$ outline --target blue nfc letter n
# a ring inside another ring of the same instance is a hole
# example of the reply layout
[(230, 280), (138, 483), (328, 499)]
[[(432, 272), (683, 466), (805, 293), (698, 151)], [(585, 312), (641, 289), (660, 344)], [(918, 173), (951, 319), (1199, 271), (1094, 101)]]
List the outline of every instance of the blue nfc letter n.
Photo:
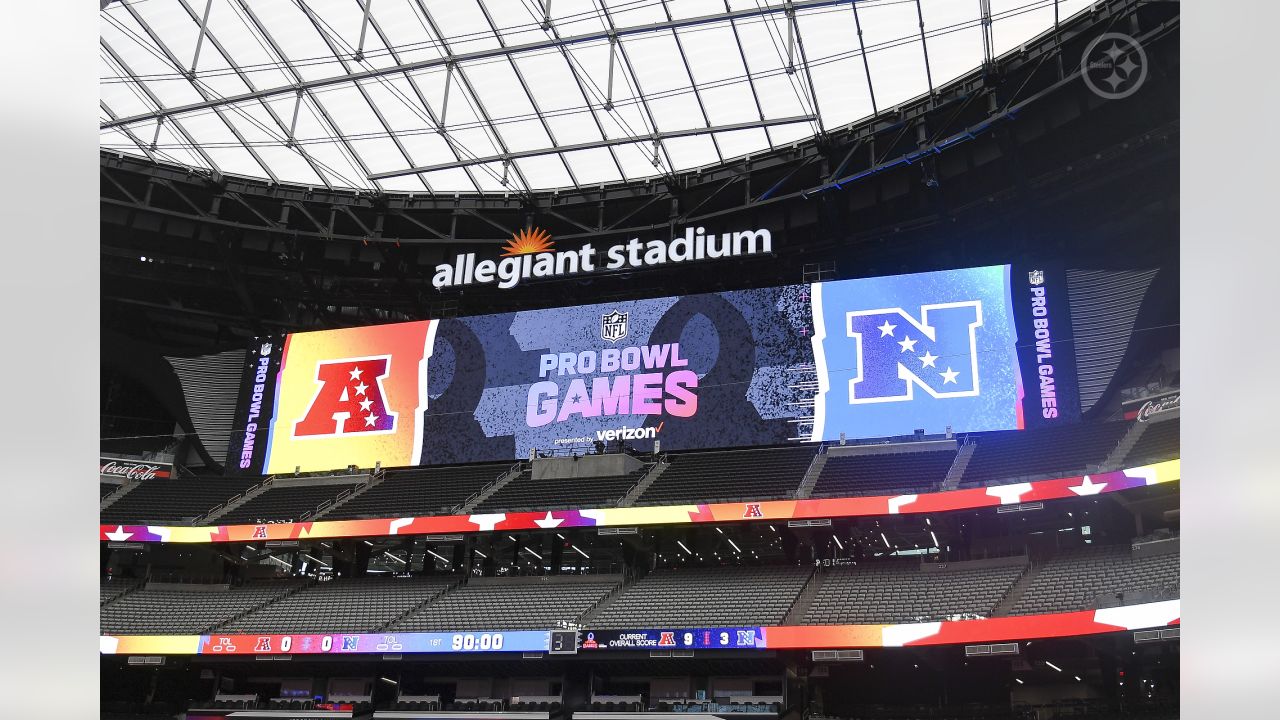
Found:
[(849, 384), (849, 404), (910, 401), (917, 386), (936, 399), (979, 396), (978, 359), (976, 333), (982, 322), (982, 309), (979, 300), (920, 306), (920, 321), (901, 308), (846, 312), (846, 335), (852, 340), (857, 369)]

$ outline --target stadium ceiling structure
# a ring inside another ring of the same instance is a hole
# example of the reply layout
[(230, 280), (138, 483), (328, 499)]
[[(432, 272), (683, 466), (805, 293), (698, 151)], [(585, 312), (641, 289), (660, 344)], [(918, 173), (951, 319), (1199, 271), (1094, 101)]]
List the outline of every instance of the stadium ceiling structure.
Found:
[(1043, 33), (1090, 4), (1082, 0), (393, 0), (103, 0), (101, 14), (101, 149), (220, 176), (230, 175), (315, 188), (429, 195), (531, 193), (633, 182), (709, 167), (822, 136), (924, 96)]

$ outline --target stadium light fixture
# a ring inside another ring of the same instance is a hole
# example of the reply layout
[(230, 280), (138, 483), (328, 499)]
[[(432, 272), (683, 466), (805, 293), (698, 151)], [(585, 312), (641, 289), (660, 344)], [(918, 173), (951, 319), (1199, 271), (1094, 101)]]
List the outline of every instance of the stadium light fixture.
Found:
[(693, 555), (692, 551), (680, 540), (677, 540), (677, 544), (687, 553), (690, 555)]
[(395, 685), (399, 685), (398, 681), (388, 678), (384, 677), (380, 677), (380, 681), (381, 680), (390, 684)]
[(372, 547), (375, 544), (370, 541), (366, 540), (363, 542), (367, 545)]
[(736, 552), (740, 553), (742, 552), (741, 550), (731, 538), (728, 539), (729, 544), (733, 547)]
[(442, 556), (435, 552), (427, 548), (426, 552), (436, 558), (446, 563), (450, 563), (451, 561)]
[(926, 518), (926, 524), (931, 527), (931, 520), (930, 518)]
[(931, 529), (930, 534), (935, 548), (940, 547), (935, 533)]
[(590, 560), (590, 556), (583, 551), (575, 545), (571, 545), (571, 548), (583, 557)]
[(403, 564), (407, 564), (407, 562), (399, 557), (394, 555), (387, 551), (384, 551), (384, 555)]
[(1073, 677), (1075, 678), (1074, 679), (1079, 682), (1082, 682), (1081, 677), (1077, 675)]
[(1045, 661), (1046, 665), (1058, 672), (1064, 672), (1061, 668), (1049, 661)]
[(543, 557), (539, 554), (537, 552), (533, 551), (527, 547), (522, 546), (521, 549), (527, 552), (535, 557), (540, 560), (543, 560)]
[(315, 562), (324, 568), (331, 569), (331, 566), (325, 563), (325, 562), (306, 553), (303, 553), (304, 557), (305, 557)]
[(1015, 681), (1019, 684), (1025, 684), (1023, 680), (1019, 678), (1015, 678)]
[(255, 551), (256, 549), (252, 546), (246, 545), (246, 549), (251, 551)]
[(845, 550), (843, 545), (837, 536), (833, 535), (833, 539), (841, 551)]
[(879, 533), (886, 547), (892, 549), (892, 546), (883, 532)]
[(715, 527), (716, 531), (720, 534), (723, 535), (724, 533), (723, 529), (720, 527)]
[(483, 558), (488, 559), (488, 556), (481, 551), (477, 549), (473, 549), (473, 552)]

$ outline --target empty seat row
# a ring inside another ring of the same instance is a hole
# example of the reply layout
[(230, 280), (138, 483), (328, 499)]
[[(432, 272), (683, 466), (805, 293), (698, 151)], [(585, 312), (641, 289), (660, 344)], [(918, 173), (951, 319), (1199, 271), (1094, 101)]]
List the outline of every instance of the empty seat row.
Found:
[(404, 631), (546, 629), (564, 621), (575, 621), (616, 588), (622, 578), (615, 576), (602, 576), (583, 582), (576, 578), (549, 577), (491, 582), (474, 581), (445, 594), (398, 621), (389, 629)]
[(972, 568), (962, 564), (940, 570), (928, 570), (915, 560), (872, 562), (854, 566), (832, 568), (826, 573), (821, 587), (805, 614), (804, 624), (870, 624), (938, 621), (955, 616), (989, 616), (1025, 570), (1025, 565)]
[(613, 506), (637, 483), (648, 469), (644, 468), (623, 475), (567, 478), (548, 478), (535, 479), (528, 471), (513, 479), (475, 508), (473, 512), (510, 511)]
[(145, 479), (100, 512), (102, 523), (173, 524), (186, 522), (203, 515), (216, 506), (262, 482), (261, 478), (197, 477)]
[(1065, 551), (1044, 563), (1012, 609), (1011, 614), (1020, 615), (1075, 611), (1094, 608), (1100, 598), (1128, 593), (1176, 588), (1180, 581), (1179, 554), (1175, 552), (1151, 557), (1134, 557), (1129, 545), (1092, 546)]
[(870, 495), (893, 495), (935, 491), (945, 478), (956, 456), (956, 450), (949, 449), (941, 451), (907, 452), (861, 455), (828, 455), (810, 497), (828, 497)]
[(658, 570), (637, 582), (608, 604), (592, 621), (593, 626), (603, 628), (697, 627), (701, 624), (720, 625), (772, 625), (781, 623), (813, 571), (810, 567), (721, 567), (723, 568)]
[(1051, 475), (1066, 476), (1083, 473), (1089, 466), (1101, 464), (1115, 448), (1130, 426), (1123, 422), (1078, 423), (1028, 431), (1013, 431), (976, 434), (969, 437), (976, 441), (976, 447), (965, 470), (962, 485), (977, 486), (1002, 482), (1033, 475)]
[(303, 515), (313, 511), (327, 500), (332, 500), (345, 491), (358, 489), (363, 483), (352, 484), (288, 486), (272, 485), (264, 492), (216, 519), (219, 525), (243, 524), (263, 522), (290, 522), (300, 520)]
[(791, 447), (670, 454), (662, 472), (637, 500), (635, 505), (709, 502), (718, 501), (782, 499), (793, 497), (816, 453), (814, 446)]
[(474, 494), (510, 470), (511, 462), (457, 466), (387, 470), (382, 481), (325, 515), (325, 519), (344, 519), (378, 517), (399, 517), (450, 514)]
[(162, 588), (144, 587), (102, 607), (100, 612), (102, 632), (114, 634), (196, 634), (207, 631), (241, 614), (259, 607), (301, 587), (304, 580), (288, 580), (260, 581), (236, 587), (194, 585), (180, 589), (167, 586)]
[(1143, 430), (1142, 434), (1126, 456), (1125, 465), (1130, 466), (1172, 459), (1180, 456), (1180, 418), (1149, 423)]
[(250, 613), (224, 627), (223, 631), (240, 633), (267, 632), (296, 633), (313, 632), (373, 632), (414, 607), (438, 596), (456, 581), (452, 578), (342, 578), (315, 584)]

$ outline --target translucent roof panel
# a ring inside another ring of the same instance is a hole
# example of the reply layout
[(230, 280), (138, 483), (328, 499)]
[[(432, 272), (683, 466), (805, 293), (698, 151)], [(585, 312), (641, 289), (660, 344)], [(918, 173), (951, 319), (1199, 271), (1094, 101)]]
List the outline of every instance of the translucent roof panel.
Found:
[[(977, 0), (474, 0), (186, 0), (115, 2), (100, 11), (101, 148), (185, 166), (291, 184), (422, 193), (535, 191), (630, 181), (711, 165), (812, 137), (818, 132), (850, 124), (928, 92), (980, 66), (984, 58), (981, 5)], [(990, 0), (993, 53), (1007, 53), (1088, 6), (1086, 0)]]

